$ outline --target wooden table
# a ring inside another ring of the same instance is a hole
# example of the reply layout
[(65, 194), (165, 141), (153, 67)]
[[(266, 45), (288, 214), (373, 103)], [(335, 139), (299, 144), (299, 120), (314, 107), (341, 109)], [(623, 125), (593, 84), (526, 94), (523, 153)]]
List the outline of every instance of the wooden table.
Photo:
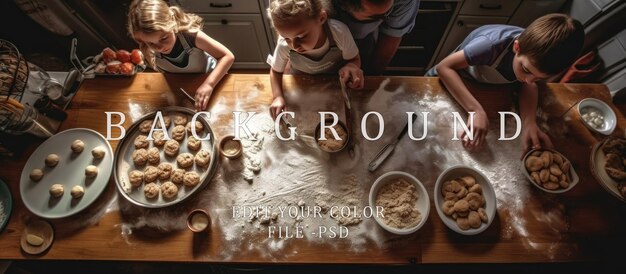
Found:
[[(580, 184), (570, 192), (557, 196), (550, 196), (533, 189), (530, 194), (542, 197), (527, 206), (533, 214), (524, 215), (526, 233), (518, 231), (511, 233), (512, 217), (505, 207), (499, 207), (497, 220), (484, 233), (470, 237), (457, 235), (444, 225), (437, 215), (431, 200), (431, 212), (425, 226), (416, 234), (402, 238), (390, 237), (395, 243), (381, 248), (372, 246), (363, 252), (349, 252), (341, 247), (329, 248), (323, 244), (312, 244), (305, 241), (295, 241), (282, 252), (295, 252), (290, 256), (273, 260), (279, 263), (363, 263), (396, 264), (419, 263), (600, 261), (610, 257), (619, 257), (611, 250), (621, 250), (625, 244), (626, 218), (626, 206), (603, 190), (591, 175), (588, 164), (591, 146), (603, 137), (589, 132), (568, 109), (584, 97), (595, 97), (607, 102), (612, 101), (606, 86), (591, 84), (549, 84), (540, 88), (544, 123), (562, 123), (568, 130), (561, 136), (550, 135), (557, 149), (571, 160), (581, 179)], [(221, 229), (214, 225), (210, 234), (196, 235), (186, 229), (165, 233), (149, 229), (133, 231), (129, 236), (122, 226), (125, 218), (114, 204), (120, 198), (113, 179), (99, 199), (84, 213), (61, 220), (51, 220), (57, 236), (50, 250), (39, 256), (31, 256), (22, 252), (19, 246), (20, 238), (25, 222), (35, 218), (24, 206), (19, 194), (19, 178), (23, 165), (37, 145), (33, 143), (32, 148), (16, 159), (2, 159), (0, 177), (8, 183), (14, 198), (13, 214), (7, 228), (0, 235), (0, 259), (160, 261), (249, 262), (269, 262), (259, 253), (242, 251), (226, 259), (219, 254), (226, 244)], [(99, 78), (85, 81), (68, 108), (68, 119), (63, 122), (61, 130), (78, 127), (90, 128), (106, 134), (104, 111), (119, 111), (130, 115), (132, 107), (148, 112), (170, 105), (193, 106), (178, 90), (180, 86), (191, 92), (204, 79), (200, 76), (142, 73), (130, 78)], [(215, 91), (210, 105), (222, 104), (227, 111), (234, 109), (246, 110), (268, 105), (271, 101), (271, 90), (268, 75), (241, 75), (227, 75)], [(391, 79), (386, 88), (403, 85), (414, 90), (429, 90), (436, 95), (449, 96), (436, 78), (406, 77), (368, 77), (364, 90), (351, 92), (352, 100), (365, 100), (386, 79)], [(497, 111), (510, 110), (515, 87), (475, 86), (471, 88), (492, 119), (498, 118)], [(566, 219), (566, 226), (557, 231), (543, 223), (551, 216), (541, 216), (542, 208), (554, 204), (555, 199)], [(328, 77), (285, 77), (285, 86), (304, 88), (308, 85), (329, 82)], [(217, 135), (228, 134), (232, 129), (232, 117), (224, 116), (212, 125)], [(618, 127), (613, 135), (623, 137), (626, 121), (618, 111)], [(259, 94), (252, 98), (246, 95), (253, 88)], [(521, 150), (517, 153), (508, 157), (520, 158)], [(114, 150), (119, 141), (111, 141)], [(125, 126), (129, 126), (132, 119), (127, 119)], [(260, 242), (264, 234), (257, 237)], [(364, 164), (370, 159), (362, 159)]]

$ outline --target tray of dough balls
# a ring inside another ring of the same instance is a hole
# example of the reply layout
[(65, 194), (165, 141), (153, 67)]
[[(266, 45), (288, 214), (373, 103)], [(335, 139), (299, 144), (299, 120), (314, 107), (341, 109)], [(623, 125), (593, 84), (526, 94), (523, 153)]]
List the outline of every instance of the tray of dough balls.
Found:
[(29, 158), (22, 171), (20, 181), (20, 194), (25, 205), (32, 213), (41, 217), (52, 219), (67, 217), (77, 213), (86, 208), (96, 200), (106, 187), (110, 178), (113, 167), (113, 154), (111, 146), (101, 134), (93, 130), (84, 128), (72, 128), (56, 134), (48, 139), (37, 148)]
[[(195, 131), (199, 139), (193, 136), (191, 122), (195, 112), (191, 109), (180, 107), (168, 107), (156, 112), (145, 115), (133, 124), (116, 149), (114, 171), (117, 187), (125, 198), (137, 205), (150, 208), (157, 208), (166, 207), (181, 202), (205, 187), (213, 176), (217, 168), (217, 156), (213, 133), (207, 120), (202, 115), (198, 116), (195, 122)], [(161, 129), (164, 125), (167, 131), (167, 137)], [(151, 141), (147, 138), (153, 128)]]

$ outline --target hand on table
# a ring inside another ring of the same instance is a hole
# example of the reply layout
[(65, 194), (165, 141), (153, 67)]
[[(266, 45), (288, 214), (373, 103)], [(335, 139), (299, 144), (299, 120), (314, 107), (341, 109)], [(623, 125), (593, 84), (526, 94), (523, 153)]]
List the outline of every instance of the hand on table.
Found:
[(355, 89), (359, 89), (363, 88), (364, 84), (364, 80), (363, 71), (356, 65), (352, 63), (348, 63), (342, 67), (339, 71), (340, 79), (350, 88)]
[(197, 111), (202, 111), (206, 109), (213, 91), (213, 87), (209, 85), (202, 85), (196, 90), (195, 97), (195, 107)]
[(273, 119), (275, 119), (279, 113), (280, 114), (283, 110), (286, 110), (286, 104), (285, 100), (283, 96), (278, 96), (274, 98), (273, 101), (270, 106), (270, 113)]
[(548, 148), (553, 149), (553, 145), (548, 135), (539, 129), (535, 121), (531, 121), (523, 124), (522, 128), (521, 139), (523, 149), (523, 153), (526, 154), (529, 150), (533, 149), (542, 148)]
[[(464, 130), (461, 135), (461, 138), (463, 142), (463, 145), (467, 150), (472, 151), (476, 150), (481, 147), (488, 132), (489, 122), (485, 112), (481, 111), (474, 114), (473, 129), (473, 140), (470, 140), (469, 135), (468, 137)], [(468, 120), (467, 124), (470, 125), (470, 121), (468, 116)], [(472, 130), (471, 126), (469, 130)]]

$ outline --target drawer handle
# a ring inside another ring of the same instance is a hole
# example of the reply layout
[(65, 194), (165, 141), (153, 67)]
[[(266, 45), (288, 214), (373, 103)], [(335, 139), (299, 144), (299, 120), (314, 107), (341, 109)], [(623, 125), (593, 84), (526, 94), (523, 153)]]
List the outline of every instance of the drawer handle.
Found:
[(464, 26), (464, 22), (460, 20), (457, 22), (457, 26), (461, 27)]
[(211, 3), (208, 5), (213, 8), (228, 8), (232, 7), (232, 3), (219, 4)]
[(229, 20), (223, 19), (221, 20), (221, 24), (226, 25), (230, 22), (227, 21)]
[(497, 10), (502, 9), (502, 5), (500, 4), (481, 4), (478, 6), (482, 9), (493, 10)]

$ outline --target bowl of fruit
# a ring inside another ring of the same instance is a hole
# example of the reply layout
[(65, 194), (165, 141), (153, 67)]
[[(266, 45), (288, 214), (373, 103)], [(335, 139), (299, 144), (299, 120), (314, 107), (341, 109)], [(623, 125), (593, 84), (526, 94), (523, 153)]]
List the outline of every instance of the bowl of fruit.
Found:
[(88, 58), (87, 62), (91, 64), (86, 70), (93, 70), (94, 75), (112, 75), (131, 76), (146, 69), (146, 65), (143, 54), (139, 49), (134, 49), (130, 52), (122, 49), (115, 51), (112, 49), (107, 47), (99, 54), (93, 57)]

